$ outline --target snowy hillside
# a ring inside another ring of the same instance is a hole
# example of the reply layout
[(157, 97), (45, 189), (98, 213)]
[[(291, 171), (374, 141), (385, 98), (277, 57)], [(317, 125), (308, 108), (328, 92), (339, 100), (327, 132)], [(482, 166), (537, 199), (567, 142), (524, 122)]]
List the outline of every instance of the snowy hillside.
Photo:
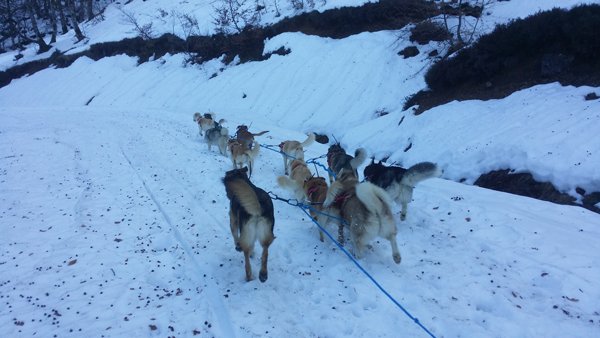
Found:
[[(0, 336), (183, 337), (429, 337), (329, 240), (319, 242), (317, 228), (299, 208), (275, 200), (275, 240), (270, 249), (268, 282), (244, 281), (243, 255), (235, 251), (229, 228), (229, 205), (221, 179), (232, 163), (216, 151), (209, 152), (192, 119), (192, 113), (213, 110), (231, 132), (239, 124), (251, 124), (251, 131), (270, 130), (256, 139), (266, 146), (290, 139), (303, 140), (308, 130), (335, 136), (350, 151), (364, 146), (372, 157), (387, 157), (406, 166), (425, 160), (440, 163), (445, 175), (418, 184), (405, 221), (400, 221), (398, 206), (395, 210), (402, 264), (394, 264), (388, 242), (380, 238), (359, 262), (388, 293), (436, 337), (595, 337), (600, 328), (600, 216), (582, 208), (558, 205), (455, 182), (464, 178), (469, 183), (486, 171), (508, 167), (527, 169), (572, 195), (576, 187), (600, 191), (600, 144), (596, 141), (600, 119), (600, 100), (583, 100), (589, 92), (600, 93), (600, 88), (560, 86), (556, 83), (528, 88), (501, 100), (452, 102), (417, 116), (401, 109), (405, 97), (425, 87), (423, 74), (430, 61), (425, 55), (440, 45), (428, 44), (417, 57), (404, 59), (396, 54), (408, 45), (407, 30), (362, 33), (338, 40), (293, 33), (280, 34), (266, 43), (265, 54), (282, 46), (291, 49), (289, 55), (273, 55), (267, 61), (225, 65), (218, 59), (199, 65), (185, 65), (183, 55), (170, 55), (138, 65), (137, 59), (123, 55), (96, 60), (81, 58), (68, 68), (43, 70), (0, 89)], [(288, 199), (292, 195), (276, 185), (276, 177), (283, 174), (281, 155), (262, 147), (252, 180), (257, 186)], [(107, 9), (105, 21), (86, 27), (89, 43), (130, 36), (115, 7)], [(498, 2), (488, 17), (500, 22), (550, 7), (553, 1)], [(124, 7), (138, 15), (175, 5), (164, 1), (134, 1)], [(177, 9), (207, 16), (208, 1), (179, 1)], [(306, 150), (306, 159), (325, 155), (328, 145), (314, 144)], [(87, 48), (66, 37), (63, 50)], [(2, 67), (11, 67), (13, 55), (0, 55)], [(252, 266), (257, 271), (260, 257), (253, 257)], [(314, 173), (325, 175), (321, 168), (311, 167)], [(581, 1), (563, 1), (566, 7)], [(365, 1), (342, 1), (358, 5)]]

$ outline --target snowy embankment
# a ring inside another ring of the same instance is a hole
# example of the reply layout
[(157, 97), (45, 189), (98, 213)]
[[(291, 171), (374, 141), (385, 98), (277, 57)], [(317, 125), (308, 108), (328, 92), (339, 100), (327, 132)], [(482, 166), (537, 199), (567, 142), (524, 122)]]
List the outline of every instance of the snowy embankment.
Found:
[[(286, 56), (274, 55), (267, 61), (225, 66), (217, 60), (198, 66), (182, 67), (184, 56), (169, 56), (139, 65), (134, 58), (123, 56), (106, 58), (96, 62), (83, 57), (66, 69), (47, 69), (27, 78), (14, 81), (10, 86), (0, 89), (0, 101), (9, 106), (69, 106), (161, 108), (189, 113), (212, 111), (225, 118), (236, 118), (247, 123), (264, 123), (298, 131), (314, 131), (334, 136), (351, 149), (365, 147), (378, 158), (389, 157), (391, 161), (407, 166), (425, 160), (438, 162), (445, 168), (445, 178), (474, 182), (479, 176), (492, 170), (511, 169), (531, 172), (536, 179), (550, 182), (562, 191), (580, 198), (574, 189), (580, 187), (589, 192), (600, 191), (600, 171), (596, 170), (600, 157), (600, 142), (594, 142), (600, 122), (600, 100), (585, 101), (584, 96), (600, 89), (588, 87), (563, 87), (556, 83), (525, 89), (501, 100), (455, 102), (432, 109), (419, 116), (401, 110), (405, 97), (425, 87), (422, 75), (428, 61), (427, 52), (436, 46), (422, 46), (421, 54), (414, 58), (402, 59), (395, 54), (409, 44), (397, 38), (408, 33), (404, 30), (396, 32), (365, 33), (340, 40), (324, 39), (295, 33), (283, 34), (268, 41), (265, 53), (283, 46), (292, 51)], [(69, 96), (55, 92), (57, 83)]]

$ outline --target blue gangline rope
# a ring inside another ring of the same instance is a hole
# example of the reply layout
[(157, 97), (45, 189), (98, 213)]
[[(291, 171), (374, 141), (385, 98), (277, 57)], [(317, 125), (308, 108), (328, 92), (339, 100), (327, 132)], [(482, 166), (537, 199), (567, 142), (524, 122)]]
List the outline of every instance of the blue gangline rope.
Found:
[[(314, 219), (308, 210), (310, 210), (330, 217), (335, 219), (339, 219), (333, 215), (329, 215), (313, 208), (312, 206), (304, 204), (296, 200), (283, 199), (271, 192), (268, 192), (271, 198), (283, 201), (290, 205), (298, 207), (316, 224), (319, 229), (327, 235), (330, 239), (341, 251), (345, 253), (348, 258), (376, 285), (378, 289), (386, 295), (400, 310), (420, 327), (432, 338), (436, 338), (436, 336), (421, 323), (418, 318), (415, 317), (410, 313), (387, 291), (378, 283), (372, 275), (368, 273), (352, 255), (336, 240), (333, 237), (316, 219)], [(347, 224), (342, 218), (341, 221)]]

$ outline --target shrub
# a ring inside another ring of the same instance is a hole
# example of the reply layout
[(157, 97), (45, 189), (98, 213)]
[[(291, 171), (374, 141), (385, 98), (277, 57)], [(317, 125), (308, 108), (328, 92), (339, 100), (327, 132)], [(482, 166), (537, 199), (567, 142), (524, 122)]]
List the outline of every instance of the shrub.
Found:
[(420, 44), (426, 44), (432, 41), (443, 41), (447, 40), (451, 38), (451, 34), (439, 23), (438, 23), (429, 20), (418, 23), (411, 29), (410, 42), (416, 42)]
[(475, 44), (458, 52), (455, 57), (443, 60), (432, 66), (425, 76), (425, 80), (432, 90), (440, 90), (471, 82), (482, 82), (525, 64), (535, 64), (539, 66), (544, 55), (562, 55), (571, 60), (570, 65), (575, 68), (580, 67), (597, 68), (600, 63), (600, 30), (600, 4), (578, 6), (570, 10), (556, 9), (538, 13), (526, 18), (513, 21), (508, 24), (499, 26), (491, 33), (480, 38)]

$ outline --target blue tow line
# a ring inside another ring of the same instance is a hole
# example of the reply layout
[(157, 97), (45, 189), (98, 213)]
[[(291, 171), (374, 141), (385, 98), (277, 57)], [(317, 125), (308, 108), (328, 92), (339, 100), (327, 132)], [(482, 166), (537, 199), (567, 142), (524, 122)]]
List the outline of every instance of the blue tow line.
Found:
[(300, 202), (296, 200), (284, 199), (279, 197), (273, 193), (269, 192), (271, 198), (283, 201), (290, 205), (298, 207), (313, 221), (322, 232), (326, 234), (329, 239), (343, 252), (344, 252), (349, 259), (375, 284), (377, 288), (387, 296), (400, 310), (421, 328), (432, 338), (436, 338), (436, 336), (421, 323), (419, 319), (410, 314), (395, 298), (378, 283), (372, 275), (368, 273), (352, 255), (336, 240), (333, 237), (317, 220), (313, 218), (309, 211), (310, 210), (314, 212), (322, 214), (341, 221), (346, 224), (348, 223), (340, 218), (327, 214), (315, 209), (311, 206)]

